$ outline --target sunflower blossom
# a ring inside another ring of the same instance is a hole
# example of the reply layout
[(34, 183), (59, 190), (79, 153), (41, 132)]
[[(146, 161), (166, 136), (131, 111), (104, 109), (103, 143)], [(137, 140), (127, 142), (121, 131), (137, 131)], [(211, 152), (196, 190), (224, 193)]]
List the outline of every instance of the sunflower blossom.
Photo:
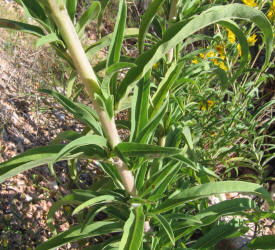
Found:
[(255, 0), (242, 0), (244, 4), (246, 4), (248, 6), (252, 7), (256, 7), (257, 6), (257, 2), (256, 4)]

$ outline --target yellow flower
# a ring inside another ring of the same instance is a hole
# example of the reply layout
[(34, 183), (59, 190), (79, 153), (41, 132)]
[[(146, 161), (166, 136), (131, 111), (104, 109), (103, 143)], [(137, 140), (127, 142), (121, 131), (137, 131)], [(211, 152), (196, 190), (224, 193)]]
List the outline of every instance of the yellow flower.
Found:
[(197, 59), (193, 59), (192, 62), (193, 64), (197, 64), (198, 62), (198, 60)]
[(201, 110), (204, 111), (206, 110), (206, 105), (203, 104), (201, 107)]
[(199, 54), (199, 55), (201, 59), (204, 59), (205, 55), (202, 53)]
[(206, 103), (205, 103), (201, 101), (200, 104), (200, 109), (203, 111), (209, 110), (214, 104), (215, 103), (211, 100), (207, 100)]
[(257, 40), (257, 38), (256, 34), (253, 34), (253, 35), (249, 37), (247, 41), (248, 41), (249, 46), (254, 46)]
[(273, 2), (267, 15), (268, 19), (271, 20), (274, 18), (275, 14), (275, 0), (273, 0)]
[(241, 48), (240, 44), (237, 45), (238, 53), (241, 57)]
[(248, 6), (252, 7), (256, 7), (257, 6), (257, 2), (256, 4), (255, 0), (242, 0), (243, 2), (244, 3)]
[(4, 248), (8, 247), (8, 239), (6, 238), (5, 237), (2, 241), (3, 247), (6, 247)]
[(213, 59), (211, 60), (214, 64), (215, 65), (219, 65), (219, 61), (217, 59)]
[(215, 48), (221, 56), (222, 55), (224, 54), (224, 48), (223, 44), (219, 45), (216, 45)]
[(273, 10), (274, 9), (270, 9), (267, 15), (268, 19), (271, 20), (272, 20), (275, 15), (275, 9)]
[(227, 67), (225, 66), (224, 62), (220, 62), (219, 65), (219, 67), (225, 71), (227, 71)]
[(214, 105), (214, 101), (210, 100), (207, 100), (208, 107), (210, 108)]
[(236, 37), (235, 39), (235, 34), (229, 29), (227, 29), (228, 34), (227, 34), (229, 42), (231, 43), (235, 43)]
[(152, 68), (156, 70), (159, 66), (159, 63), (157, 61), (153, 66)]
[(216, 57), (217, 55), (218, 54), (212, 51), (208, 51), (210, 52), (207, 52), (206, 56), (207, 58), (212, 57)]

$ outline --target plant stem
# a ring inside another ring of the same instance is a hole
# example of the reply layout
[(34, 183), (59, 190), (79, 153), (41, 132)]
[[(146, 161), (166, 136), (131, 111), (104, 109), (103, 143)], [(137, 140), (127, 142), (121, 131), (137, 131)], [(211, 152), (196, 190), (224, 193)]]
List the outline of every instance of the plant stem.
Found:
[[(171, 24), (171, 22), (175, 21), (175, 20), (177, 17), (177, 6), (178, 0), (172, 0), (172, 2), (170, 8), (168, 23), (168, 26), (172, 25)], [(173, 54), (174, 50), (175, 49), (171, 48), (168, 53), (168, 57), (167, 59), (168, 63), (171, 63), (173, 59)]]
[[(81, 78), (89, 95), (92, 99), (94, 108), (98, 114), (101, 123), (105, 134), (109, 142), (111, 147), (114, 148), (120, 141), (117, 129), (115, 125), (114, 117), (110, 120), (107, 115), (104, 109), (95, 101), (94, 97), (94, 93), (100, 94), (101, 92), (99, 83), (95, 74), (91, 66), (83, 48), (70, 18), (64, 5), (63, 1), (55, 0), (47, 0), (46, 3), (50, 13), (49, 13), (55, 22), (61, 33), (69, 52), (75, 67)], [(117, 158), (113, 161), (119, 173), (125, 189), (130, 195), (135, 196), (137, 195), (137, 191), (135, 186), (134, 177), (132, 173), (128, 168), (124, 162)]]

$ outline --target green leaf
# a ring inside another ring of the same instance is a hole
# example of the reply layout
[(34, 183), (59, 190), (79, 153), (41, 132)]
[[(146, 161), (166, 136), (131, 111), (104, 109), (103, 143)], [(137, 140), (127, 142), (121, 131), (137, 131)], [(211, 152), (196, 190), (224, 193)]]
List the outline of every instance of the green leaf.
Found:
[[(102, 49), (110, 45), (114, 33), (111, 33), (98, 40), (93, 44), (86, 49), (85, 51), (88, 58), (90, 58)], [(138, 29), (136, 28), (126, 28), (124, 31), (124, 35), (123, 39), (126, 40), (124, 39), (134, 38), (138, 36)], [(106, 66), (105, 64), (103, 68)]]
[[(124, 33), (125, 25), (127, 17), (127, 7), (126, 0), (120, 0), (119, 9), (113, 34), (111, 42), (108, 53), (106, 66), (109, 67), (113, 64), (119, 62), (120, 58), (120, 53), (122, 45)], [(110, 84), (110, 88), (111, 94), (115, 95), (116, 94), (117, 74), (114, 74), (114, 75), (111, 80)]]
[(201, 210), (198, 214), (190, 216), (191, 215), (179, 214), (179, 216), (174, 214), (165, 216), (168, 219), (178, 220), (179, 222), (172, 223), (174, 230), (177, 230), (194, 226), (206, 226), (213, 223), (218, 220), (222, 216), (235, 215), (240, 214), (244, 211), (253, 209), (258, 208), (256, 204), (253, 200), (245, 198), (238, 198), (238, 199), (222, 201), (205, 209)]
[(172, 244), (175, 245), (175, 239), (172, 227), (171, 226), (168, 222), (163, 216), (159, 215), (149, 214), (156, 220), (157, 220), (167, 234), (170, 239)]
[(142, 206), (139, 206), (132, 211), (131, 211), (130, 215), (124, 226), (123, 230), (124, 232), (119, 246), (119, 250), (135, 250), (140, 249), (143, 239), (144, 224), (145, 218)]
[(163, 4), (164, 0), (155, 0), (151, 1), (148, 7), (142, 17), (140, 26), (138, 40), (138, 44), (139, 54), (142, 54), (144, 49), (144, 41), (150, 25), (152, 21), (157, 13), (157, 12), (161, 6)]
[(147, 123), (148, 119), (148, 109), (150, 90), (150, 84), (149, 80), (145, 80), (144, 78), (139, 81), (139, 82), (135, 88), (134, 93), (132, 100), (131, 119), (131, 130), (130, 141), (135, 141), (136, 137), (138, 136), (140, 131), (144, 128)]
[(160, 213), (168, 211), (189, 201), (203, 198), (212, 195), (231, 192), (247, 193), (259, 196), (264, 199), (272, 206), (274, 205), (271, 197), (269, 193), (261, 186), (257, 184), (240, 181), (221, 181), (219, 182), (207, 183), (184, 190), (177, 195), (176, 195), (162, 203), (159, 207), (155, 208), (152, 212), (156, 213)]
[(111, 0), (101, 0), (100, 2), (101, 6), (101, 10), (98, 16), (97, 26), (98, 32), (99, 37), (101, 37), (100, 28), (102, 21), (105, 10), (107, 6), (110, 1)]
[(13, 29), (19, 31), (26, 32), (24, 33), (29, 33), (38, 37), (41, 37), (45, 35), (43, 31), (40, 27), (24, 23), (10, 20), (6, 19), (1, 19), (0, 17), (0, 27), (3, 28)]
[(101, 89), (103, 94), (105, 98), (108, 98), (109, 97), (111, 93), (110, 88), (110, 82), (112, 78), (112, 76), (118, 72), (118, 71), (122, 69), (131, 68), (137, 65), (127, 62), (119, 62), (113, 64), (109, 67), (107, 68), (106, 73), (103, 79)]
[(124, 156), (127, 157), (137, 157), (142, 156), (140, 157), (158, 158), (165, 157), (177, 154), (182, 150), (176, 148), (170, 147), (164, 147), (153, 145), (134, 143), (122, 142), (117, 145), (115, 149), (116, 152), (116, 150)]
[(108, 54), (107, 61), (107, 67), (108, 67), (114, 63), (115, 63), (119, 62), (120, 54), (124, 33), (125, 26), (127, 14), (127, 7), (126, 2), (125, 0), (121, 0), (119, 5), (119, 9), (114, 30), (112, 36), (112, 38)]
[(66, 130), (68, 131), (64, 131), (60, 133), (59, 133), (53, 141), (51, 141), (51, 144), (59, 144), (63, 142), (64, 140), (69, 141), (70, 141), (80, 138), (82, 135), (72, 130)]
[(148, 139), (152, 133), (157, 127), (162, 119), (166, 113), (168, 104), (168, 100), (166, 103), (162, 105), (162, 106), (154, 116), (148, 121), (146, 125), (140, 132), (137, 137), (135, 141), (138, 142), (142, 143), (146, 143), (148, 140)]
[(39, 89), (40, 92), (48, 94), (52, 96), (57, 100), (70, 112), (78, 119), (87, 125), (94, 130), (97, 134), (102, 135), (103, 133), (101, 127), (97, 121), (97, 117), (96, 113), (87, 106), (86, 105), (73, 102), (68, 98), (57, 92), (51, 90), (43, 89)]
[(35, 43), (36, 48), (37, 48), (47, 43), (51, 43), (56, 42), (60, 43), (61, 45), (65, 45), (64, 44), (58, 37), (55, 33), (51, 33), (47, 35), (42, 37), (36, 41), (36, 45)]
[(113, 181), (117, 187), (123, 188), (123, 185), (121, 183), (121, 179), (116, 167), (113, 165), (109, 163), (103, 162), (98, 162), (98, 163), (102, 169), (106, 174), (110, 176), (110, 177)]
[(93, 1), (87, 11), (86, 10), (80, 18), (76, 25), (76, 30), (79, 37), (81, 39), (84, 33), (86, 25), (90, 22), (98, 17), (101, 7), (100, 2), (98, 1)]
[(16, 0), (16, 2), (23, 6), (25, 12), (27, 16), (32, 18), (39, 23), (40, 23), (49, 33), (51, 29), (49, 25), (50, 25), (50, 20), (46, 15), (43, 9), (38, 2), (39, 1), (27, 0)]
[(157, 113), (159, 109), (160, 109), (167, 98), (167, 95), (169, 91), (173, 86), (173, 85), (182, 71), (183, 64), (184, 62), (177, 63), (179, 64), (174, 63), (171, 65), (164, 77), (158, 86), (157, 90), (154, 94), (153, 99), (152, 97), (153, 106), (149, 109), (150, 117), (151, 117)]
[[(168, 185), (171, 180), (180, 168), (180, 163), (178, 162), (175, 163), (175, 161), (171, 161), (162, 168), (147, 180), (142, 187), (139, 192), (140, 197), (144, 197), (152, 191), (157, 191), (155, 192), (161, 191), (158, 194), (160, 195)], [(164, 184), (166, 185), (160, 189), (162, 190), (158, 190), (161, 185), (161, 184), (165, 183)]]
[(275, 235), (266, 235), (258, 237), (257, 237), (252, 240), (248, 245), (249, 248), (256, 249), (275, 249)]
[(86, 238), (100, 235), (120, 232), (122, 231), (122, 227), (121, 223), (109, 221), (97, 221), (99, 222), (94, 222), (89, 225), (87, 225), (85, 229), (82, 231), (81, 229), (82, 225), (73, 226), (68, 230), (57, 235), (53, 237), (47, 241), (39, 245), (36, 249), (37, 250), (47, 250), (59, 247), (69, 242), (73, 242)]
[(118, 106), (118, 102), (122, 99), (127, 91), (128, 87), (131, 86), (145, 75), (153, 66), (157, 62), (172, 48), (193, 34), (209, 25), (222, 21), (235, 18), (243, 19), (254, 22), (259, 27), (263, 33), (266, 46), (266, 55), (264, 67), (267, 66), (271, 56), (273, 40), (273, 33), (271, 25), (266, 16), (260, 11), (242, 4), (231, 4), (229, 5), (213, 7), (192, 19), (186, 24), (186, 21), (180, 22), (172, 26), (167, 30), (159, 44), (155, 46), (138, 57), (135, 63), (137, 64), (137, 68), (129, 70), (119, 87), (118, 92), (115, 98), (115, 105)]
[(4, 182), (6, 179), (11, 177), (26, 170), (45, 164), (47, 164), (57, 155), (55, 154), (65, 146), (63, 145), (50, 145), (52, 146), (47, 146), (39, 147), (32, 149), (29, 150), (7, 161), (0, 164), (0, 183)]
[(169, 238), (170, 239), (172, 244), (175, 245), (175, 238), (172, 227), (171, 226), (165, 218), (159, 214), (155, 215), (156, 214), (149, 214), (156, 220), (157, 220), (167, 234)]
[(75, 15), (77, 3), (77, 0), (67, 0), (66, 3), (66, 7), (69, 15), (73, 23), (75, 22)]
[(109, 203), (116, 200), (115, 196), (109, 195), (102, 195), (88, 200), (75, 208), (72, 214), (73, 215), (77, 214), (78, 213), (84, 209), (88, 207), (90, 207), (97, 204), (108, 203)]
[(189, 127), (185, 126), (182, 130), (184, 137), (185, 138), (189, 148), (192, 150), (194, 149), (193, 144), (193, 142), (190, 129)]
[(209, 248), (213, 246), (221, 240), (224, 239), (234, 233), (238, 231), (239, 227), (238, 226), (231, 223), (229, 224), (223, 224), (214, 226), (211, 230), (202, 237), (198, 239), (194, 245), (192, 247), (195, 249)]
[[(59, 151), (56, 156), (55, 162), (59, 160), (61, 158), (67, 155), (72, 151), (83, 146), (92, 145), (106, 148), (107, 146), (107, 141), (104, 137), (96, 135), (86, 135), (74, 140), (68, 144)], [(96, 155), (97, 151), (98, 150), (94, 150), (93, 147), (90, 147), (89, 149), (93, 155), (93, 150)]]

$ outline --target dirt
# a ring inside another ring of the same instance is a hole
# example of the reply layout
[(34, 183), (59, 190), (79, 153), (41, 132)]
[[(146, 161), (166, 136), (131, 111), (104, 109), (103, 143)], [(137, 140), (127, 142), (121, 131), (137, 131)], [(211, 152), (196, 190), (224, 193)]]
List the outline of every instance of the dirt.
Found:
[[(30, 40), (33, 44), (34, 38), (22, 34), (0, 29), (0, 146), (0, 162), (5, 161), (31, 148), (48, 144), (59, 133), (65, 130), (81, 131), (84, 127), (60, 106), (52, 103), (48, 97), (38, 92), (38, 88), (57, 88), (61, 93), (63, 90), (62, 86), (55, 87), (54, 76), (65, 72), (60, 72), (60, 67), (55, 64), (56, 58), (53, 51), (49, 48), (40, 48), (36, 50), (33, 45), (26, 43)], [(9, 179), (0, 185), (0, 249), (34, 249), (39, 243), (50, 238), (51, 234), (46, 224), (47, 214), (54, 201), (68, 193), (67, 185), (68, 177), (66, 164), (59, 164), (57, 171), (63, 184), (57, 184), (46, 165), (17, 175)], [(67, 230), (69, 226), (68, 219), (62, 210), (56, 213), (57, 228), (61, 231)], [(18, 6), (6, 1), (0, 1), (0, 8), (18, 12)], [(66, 245), (70, 249), (79, 249), (77, 245)]]

